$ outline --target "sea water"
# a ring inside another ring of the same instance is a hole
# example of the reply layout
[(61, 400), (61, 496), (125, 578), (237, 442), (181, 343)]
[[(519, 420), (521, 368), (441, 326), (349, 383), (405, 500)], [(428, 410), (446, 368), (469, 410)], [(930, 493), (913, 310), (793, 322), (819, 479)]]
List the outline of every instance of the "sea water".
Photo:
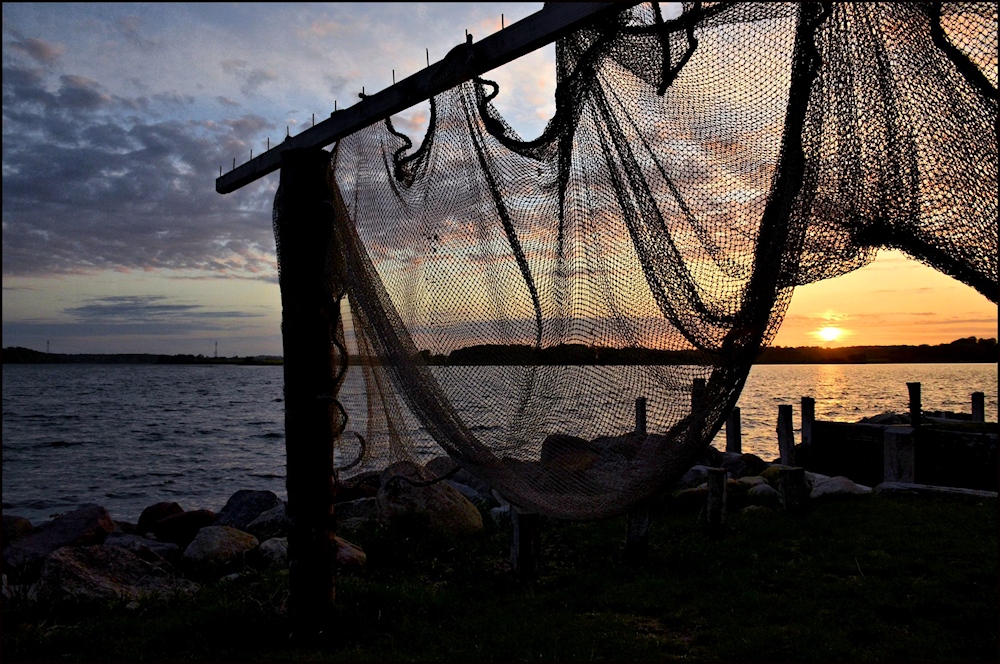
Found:
[[(184, 509), (221, 509), (228, 497), (238, 489), (266, 489), (286, 497), (282, 367), (221, 365), (4, 365), (2, 396), (2, 511), (26, 517), (36, 524), (90, 502), (106, 506), (116, 520), (135, 522), (145, 506), (160, 501), (177, 501)], [(997, 419), (997, 364), (888, 364), (884, 365), (758, 365), (751, 371), (740, 399), (744, 450), (770, 460), (778, 455), (775, 430), (778, 404), (793, 404), (796, 427), (801, 396), (816, 399), (816, 418), (849, 422), (886, 411), (907, 412), (907, 382), (921, 382), (924, 409), (969, 412), (971, 392), (985, 392), (987, 420)], [(340, 396), (352, 420), (348, 428), (364, 432), (364, 388), (358, 372), (350, 371)], [(416, 430), (409, 433), (429, 449), (432, 444), (425, 431)], [(614, 372), (608, 367), (574, 367), (574, 372)], [(565, 404), (562, 417), (575, 417), (573, 404)], [(483, 404), (456, 404), (457, 409), (483, 409)], [(434, 371), (470, 372), (466, 367), (447, 367)], [(721, 449), (725, 447), (724, 429), (714, 443)], [(627, 430), (629, 413), (623, 411), (620, 426)]]

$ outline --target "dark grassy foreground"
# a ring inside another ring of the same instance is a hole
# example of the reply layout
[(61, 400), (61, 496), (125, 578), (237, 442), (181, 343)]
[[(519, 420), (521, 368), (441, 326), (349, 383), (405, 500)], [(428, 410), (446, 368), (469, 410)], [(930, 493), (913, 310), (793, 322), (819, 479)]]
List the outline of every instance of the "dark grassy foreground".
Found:
[(962, 502), (951, 499), (870, 499), (857, 502), (819, 505), (806, 515), (733, 515), (720, 539), (709, 539), (693, 514), (664, 515), (654, 522), (649, 560), (636, 567), (625, 565), (620, 554), (625, 519), (598, 523), (548, 523), (543, 532), (543, 567), (538, 581), (523, 584), (512, 579), (505, 564), (510, 530), (494, 530), (470, 542), (441, 541), (377, 529), (352, 534), (370, 556), (367, 577), (339, 579), (336, 623), (326, 641), (311, 647), (292, 646), (282, 606), (287, 596), (287, 577), (279, 574), (250, 575), (207, 588), (191, 600), (162, 606), (148, 601), (136, 610), (113, 606), (55, 615), (40, 607), (20, 607), (8, 600), (3, 613), (3, 660), (385, 660), (444, 659), (448, 660), (735, 659), (792, 660), (926, 660), (997, 661), (998, 579), (997, 501)]

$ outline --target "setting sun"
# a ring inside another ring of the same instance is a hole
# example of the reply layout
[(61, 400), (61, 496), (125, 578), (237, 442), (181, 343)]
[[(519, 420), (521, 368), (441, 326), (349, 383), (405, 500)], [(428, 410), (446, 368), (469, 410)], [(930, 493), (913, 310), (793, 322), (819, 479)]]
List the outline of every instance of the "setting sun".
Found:
[(824, 341), (830, 342), (835, 341), (843, 335), (843, 329), (836, 327), (823, 327), (814, 334)]

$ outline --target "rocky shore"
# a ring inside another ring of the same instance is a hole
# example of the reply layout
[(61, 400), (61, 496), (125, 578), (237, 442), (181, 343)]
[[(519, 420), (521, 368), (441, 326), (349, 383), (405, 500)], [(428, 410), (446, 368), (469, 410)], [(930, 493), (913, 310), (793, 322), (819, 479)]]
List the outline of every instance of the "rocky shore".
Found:
[[(18, 516), (4, 514), (2, 524), (3, 596), (22, 597), (55, 604), (93, 600), (124, 601), (135, 607), (147, 597), (195, 593), (201, 585), (237, 575), (248, 569), (286, 569), (289, 523), (285, 503), (270, 491), (237, 490), (218, 513), (205, 508), (185, 510), (176, 502), (161, 502), (146, 507), (137, 524), (115, 521), (104, 507), (90, 504), (37, 526)], [(390, 526), (417, 517), (422, 527), (453, 537), (476, 535), (484, 530), (484, 516), (499, 525), (509, 520), (511, 508), (477, 478), (457, 468), (452, 460), (441, 456), (421, 466), (403, 461), (380, 472), (363, 473), (338, 484), (335, 499), (336, 532), (348, 534), (372, 522)], [(679, 511), (704, 509), (709, 491), (707, 481), (711, 467), (726, 469), (725, 502), (727, 510), (765, 515), (783, 509), (778, 479), (782, 467), (751, 454), (722, 453), (711, 447), (679, 481), (661, 507)], [(811, 501), (856, 499), (876, 494), (954, 493), (995, 498), (997, 493), (885, 482), (874, 488), (857, 484), (846, 477), (832, 477), (805, 472), (806, 490)], [(364, 574), (368, 562), (362, 548), (337, 535), (334, 540), (338, 574)], [(425, 486), (416, 485), (450, 473), (449, 479)]]

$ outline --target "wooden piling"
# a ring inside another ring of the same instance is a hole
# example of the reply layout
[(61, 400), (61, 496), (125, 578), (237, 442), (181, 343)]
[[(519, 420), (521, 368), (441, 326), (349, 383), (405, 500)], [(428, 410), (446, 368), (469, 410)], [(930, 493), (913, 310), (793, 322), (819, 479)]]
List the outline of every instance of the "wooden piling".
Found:
[[(651, 518), (650, 508), (648, 504), (635, 506), (628, 514), (626, 538), (624, 550), (626, 558), (636, 561), (644, 558), (648, 550), (648, 541)], [(638, 397), (636, 401), (635, 422), (635, 435), (644, 437), (647, 433), (647, 414), (646, 410), (647, 402), (646, 397)]]
[(706, 380), (703, 378), (695, 378), (692, 382), (691, 411), (699, 410), (698, 409), (703, 402), (706, 389)]
[(725, 519), (726, 505), (727, 471), (723, 468), (708, 468), (706, 480), (708, 491), (706, 506), (706, 525), (709, 533), (718, 533), (722, 528)]
[(779, 469), (779, 489), (782, 505), (784, 510), (792, 513), (804, 511), (808, 506), (809, 496), (809, 490), (805, 480), (805, 469), (801, 467), (783, 467)]
[(794, 440), (793, 417), (793, 409), (791, 405), (779, 405), (777, 425), (777, 433), (781, 462), (784, 465), (794, 465)]
[(907, 385), (909, 396), (910, 427), (919, 427), (921, 420), (921, 383), (917, 382), (908, 382)]
[(985, 396), (983, 392), (974, 392), (971, 397), (972, 403), (971, 412), (972, 410), (972, 421), (979, 422), (985, 422)]
[(804, 396), (801, 399), (801, 443), (804, 447), (812, 445), (812, 431), (815, 420), (815, 398)]
[(300, 149), (283, 152), (281, 170), (281, 211), (275, 230), (279, 261), (282, 321), (287, 490), (287, 508), (290, 524), (288, 540), (289, 564), (289, 608), (295, 637), (310, 639), (326, 629), (335, 596), (333, 525), (333, 443), (343, 425), (336, 403), (339, 359), (334, 341), (343, 333), (339, 325), (340, 302), (325, 271), (333, 235), (333, 223), (327, 177), (330, 155), (320, 149)]
[(511, 505), (512, 536), (511, 563), (517, 576), (523, 580), (533, 579), (537, 574), (538, 561), (540, 553), (540, 540), (539, 515), (521, 512)]
[(741, 417), (740, 407), (734, 407), (726, 421), (726, 452), (741, 454), (742, 450)]
[(913, 483), (915, 479), (914, 469), (915, 443), (915, 431), (914, 427), (892, 426), (884, 430), (883, 463), (884, 470), (883, 481)]

